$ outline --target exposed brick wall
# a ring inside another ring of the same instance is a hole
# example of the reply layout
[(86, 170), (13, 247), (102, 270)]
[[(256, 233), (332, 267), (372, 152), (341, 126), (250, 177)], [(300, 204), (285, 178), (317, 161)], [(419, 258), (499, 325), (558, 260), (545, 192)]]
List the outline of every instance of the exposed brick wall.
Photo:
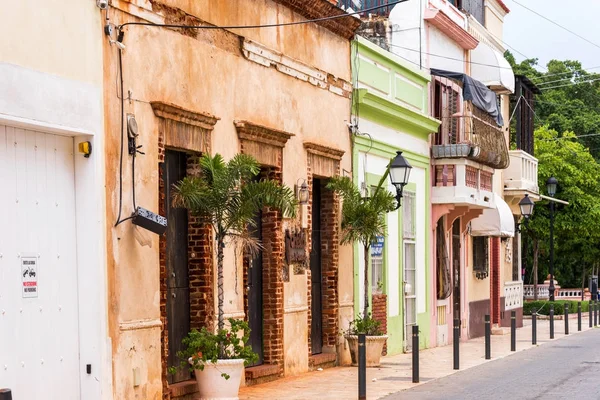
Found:
[[(372, 316), (375, 320), (380, 322), (380, 328), (383, 334), (387, 334), (387, 295), (382, 293), (378, 294), (374, 294), (372, 298)], [(382, 355), (387, 355), (387, 340), (382, 351)]]
[[(280, 375), (283, 375), (283, 366), (284, 356), (283, 352), (284, 322), (284, 305), (282, 269), (284, 254), (284, 239), (281, 212), (266, 207), (263, 211), (262, 226), (263, 261), (263, 330), (264, 360), (265, 364), (280, 365)], [(265, 172), (267, 178), (275, 181), (282, 182), (281, 166), (268, 168)]]
[(490, 282), (491, 286), (490, 294), (491, 300), (491, 318), (492, 324), (500, 324), (500, 310), (501, 312), (500, 302), (500, 238), (495, 237), (490, 239), (491, 243), (491, 258), (490, 262), (491, 266)]

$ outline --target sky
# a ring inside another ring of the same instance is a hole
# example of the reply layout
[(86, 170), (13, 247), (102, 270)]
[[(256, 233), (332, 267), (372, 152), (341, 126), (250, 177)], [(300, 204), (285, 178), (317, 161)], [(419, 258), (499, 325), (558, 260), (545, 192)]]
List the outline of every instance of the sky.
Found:
[[(600, 22), (597, 18), (600, 13), (600, 0), (517, 0), (518, 2), (580, 35), (599, 46), (597, 47), (532, 13), (512, 0), (503, 0), (510, 10), (504, 21), (504, 41), (508, 48), (515, 56), (518, 62), (526, 58), (509, 47), (514, 48), (529, 58), (539, 58), (539, 64), (545, 67), (546, 63), (552, 59), (567, 60), (579, 60), (585, 68), (600, 66)], [(599, 68), (591, 72), (600, 72)]]

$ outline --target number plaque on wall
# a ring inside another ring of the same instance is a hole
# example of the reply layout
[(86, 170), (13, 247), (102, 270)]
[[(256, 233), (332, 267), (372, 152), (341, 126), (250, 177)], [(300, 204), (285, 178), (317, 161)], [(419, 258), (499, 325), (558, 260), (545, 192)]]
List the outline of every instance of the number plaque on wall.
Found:
[(303, 266), (307, 264), (306, 243), (306, 235), (304, 231), (300, 229), (290, 231), (292, 230), (286, 230), (285, 239), (285, 256), (287, 265), (299, 264)]

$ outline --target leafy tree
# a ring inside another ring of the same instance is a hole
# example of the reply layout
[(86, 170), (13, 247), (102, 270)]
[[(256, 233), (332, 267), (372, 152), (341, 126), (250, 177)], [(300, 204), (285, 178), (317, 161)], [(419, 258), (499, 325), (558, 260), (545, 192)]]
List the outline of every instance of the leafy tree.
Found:
[(382, 187), (388, 174), (386, 173), (369, 197), (362, 197), (360, 190), (348, 177), (333, 177), (328, 184), (328, 188), (341, 195), (343, 200), (342, 211), (342, 236), (341, 243), (349, 243), (360, 242), (364, 250), (364, 298), (363, 317), (366, 321), (369, 317), (368, 311), (369, 303), (369, 251), (371, 244), (376, 241), (378, 236), (385, 235), (385, 215), (395, 209), (396, 202), (394, 195)]
[[(260, 167), (257, 161), (249, 155), (239, 154), (226, 163), (221, 155), (217, 154), (215, 156), (205, 155), (199, 159), (200, 175), (186, 177), (175, 186), (175, 204), (185, 207), (203, 223), (209, 224), (213, 229), (217, 246), (218, 323), (218, 332), (224, 330), (224, 316), (223, 305), (224, 301), (223, 274), (224, 251), (226, 240), (243, 245), (247, 249), (257, 251), (259, 244), (249, 234), (248, 227), (255, 226), (254, 217), (263, 206), (272, 207), (281, 211), (286, 216), (294, 217), (296, 213), (296, 201), (292, 190), (276, 181), (267, 179), (261, 180), (256, 179), (260, 172)], [(224, 355), (223, 346), (219, 352)]]
[[(555, 203), (555, 244), (555, 276), (562, 287), (581, 287), (581, 275), (600, 258), (600, 198), (600, 165), (592, 156), (586, 147), (577, 140), (573, 132), (565, 132), (561, 135), (545, 126), (535, 131), (535, 153), (539, 161), (538, 180), (541, 192), (545, 192), (546, 182), (549, 177), (553, 176), (558, 179), (559, 184), (555, 197), (569, 202), (568, 207)], [(534, 251), (533, 264), (538, 265), (537, 256), (541, 255), (540, 270), (541, 276), (545, 277), (548, 272), (549, 238), (550, 213), (547, 200), (536, 203), (534, 213), (528, 225), (527, 233), (531, 238), (531, 244)]]

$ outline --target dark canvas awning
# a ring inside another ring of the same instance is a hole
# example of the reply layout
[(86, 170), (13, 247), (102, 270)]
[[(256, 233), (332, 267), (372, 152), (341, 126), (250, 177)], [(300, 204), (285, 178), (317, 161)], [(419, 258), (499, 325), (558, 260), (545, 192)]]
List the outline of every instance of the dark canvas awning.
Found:
[(435, 76), (443, 77), (454, 80), (461, 83), (463, 88), (463, 97), (465, 101), (471, 101), (473, 105), (492, 116), (498, 125), (499, 126), (503, 126), (503, 120), (498, 102), (496, 93), (491, 90), (481, 82), (474, 79), (468, 75), (463, 73), (435, 69), (431, 69), (431, 74)]

